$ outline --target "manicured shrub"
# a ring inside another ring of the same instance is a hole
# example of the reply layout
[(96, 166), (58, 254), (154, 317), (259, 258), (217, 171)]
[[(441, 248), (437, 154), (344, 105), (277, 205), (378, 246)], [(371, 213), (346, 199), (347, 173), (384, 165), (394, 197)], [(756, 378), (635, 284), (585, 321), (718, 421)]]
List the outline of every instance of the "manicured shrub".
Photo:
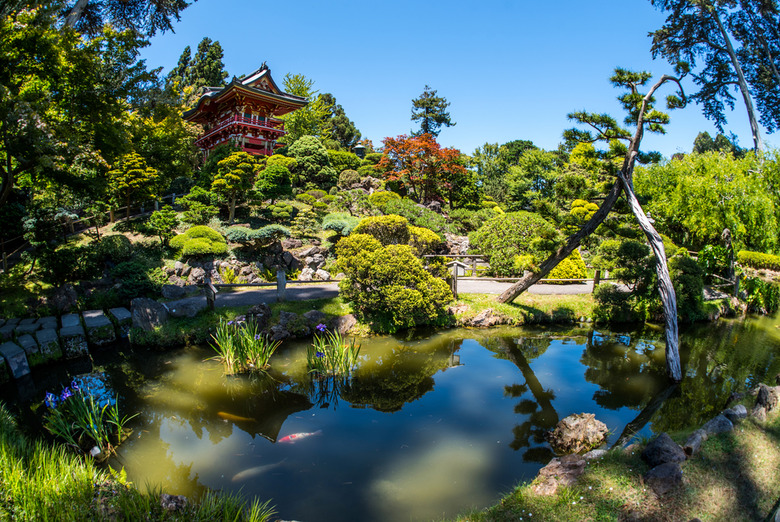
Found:
[[(546, 279), (585, 279), (587, 276), (587, 269), (585, 264), (578, 249), (573, 251), (568, 257), (564, 259), (547, 275)], [(565, 282), (560, 282), (560, 284), (569, 284)]]
[(305, 209), (299, 212), (292, 222), (290, 230), (293, 237), (302, 238), (314, 235), (319, 227), (319, 221), (313, 210)]
[(269, 245), (279, 240), (284, 237), (290, 237), (291, 233), (287, 228), (277, 224), (271, 224), (258, 229), (251, 229), (247, 227), (235, 226), (228, 228), (226, 232), (226, 238), (233, 243), (239, 243), (256, 248), (261, 248)]
[(292, 205), (284, 203), (275, 203), (267, 207), (266, 210), (271, 220), (279, 222), (287, 222), (294, 218), (298, 210)]
[(307, 190), (306, 194), (307, 194), (313, 197), (317, 200), (320, 200), (327, 195), (327, 192), (323, 190), (319, 189), (310, 189), (312, 190)]
[(641, 321), (645, 320), (643, 314), (637, 313), (632, 306), (632, 297), (630, 292), (622, 290), (614, 285), (606, 283), (598, 286), (594, 291), (594, 298), (596, 305), (594, 308), (594, 315), (597, 321), (611, 323), (619, 323)]
[(350, 303), (358, 316), (372, 324), (373, 329), (380, 331), (392, 331), (427, 324), (445, 324), (447, 320), (445, 306), (453, 299), (450, 289), (443, 280), (435, 278), (425, 270), (420, 259), (415, 256), (411, 247), (406, 245), (393, 245), (383, 246), (373, 237), (361, 234), (354, 234), (338, 243), (336, 247), (339, 268), (348, 276), (340, 283), (341, 295)]
[(380, 173), (373, 165), (363, 165), (358, 168), (357, 171), (361, 179), (368, 177), (379, 177)]
[(571, 207), (570, 214), (576, 223), (585, 223), (598, 209), (598, 205), (581, 199), (576, 199), (572, 202)]
[(39, 252), (39, 272), (46, 283), (59, 284), (70, 281), (100, 277), (103, 266), (103, 259), (94, 244), (76, 246), (64, 245), (56, 249), (44, 249)]
[(340, 172), (338, 183), (338, 187), (345, 189), (349, 188), (353, 185), (361, 180), (361, 177), (357, 170), (348, 169)]
[(350, 169), (354, 170), (360, 167), (361, 161), (359, 157), (353, 153), (346, 151), (332, 150), (328, 150), (327, 154), (329, 158), (331, 166), (339, 173), (345, 170)]
[(308, 193), (304, 193), (296, 195), (296, 200), (309, 205), (315, 205), (313, 204), (317, 202), (317, 199), (313, 196)]
[(212, 255), (220, 255), (227, 252), (227, 245), (222, 235), (212, 228), (205, 226), (195, 226), (187, 230), (184, 234), (178, 235), (170, 240), (170, 247), (181, 250), (181, 257)]
[[(490, 265), (490, 273), (497, 276), (508, 276), (517, 275), (524, 270), (532, 270), (557, 247), (562, 237), (555, 227), (538, 215), (522, 211), (499, 215), (489, 220), (478, 230), (469, 235), (471, 245), (478, 252), (488, 257)], [(514, 262), (518, 256), (525, 256), (526, 262), (520, 267)]]
[(325, 204), (328, 205), (335, 203), (336, 199), (335, 195), (333, 195), (329, 194), (322, 197), (320, 201)]
[(117, 291), (117, 296), (122, 302), (127, 303), (135, 297), (150, 297), (158, 294), (163, 284), (167, 283), (167, 276), (155, 262), (144, 257), (139, 257), (132, 260), (121, 263), (116, 266), (111, 270), (111, 274), (115, 279), (119, 280), (120, 285)]
[(367, 162), (372, 165), (376, 165), (381, 161), (383, 154), (381, 153), (370, 153), (365, 155), (364, 162)]
[(737, 256), (737, 260), (740, 264), (759, 269), (766, 269), (780, 271), (780, 256), (757, 252), (743, 250), (738, 252)]
[(368, 234), (374, 237), (384, 245), (395, 244), (408, 244), (410, 235), (408, 220), (400, 215), (389, 215), (363, 218), (360, 222), (354, 229), (354, 233), (364, 234)]
[(322, 228), (325, 230), (332, 230), (339, 233), (342, 236), (347, 236), (350, 234), (360, 221), (360, 219), (345, 213), (338, 212), (340, 213), (332, 213), (325, 216), (322, 222)]
[(448, 223), (444, 216), (416, 203), (407, 198), (401, 199), (390, 199), (384, 206), (382, 210), (385, 214), (396, 214), (406, 218), (412, 225), (427, 228), (434, 231), (443, 239), (445, 232), (450, 232), (454, 231), (454, 227)]
[(439, 236), (434, 232), (429, 229), (423, 228), (421, 227), (409, 226), (409, 244), (419, 256), (433, 254), (441, 248), (442, 242)]
[(400, 200), (401, 198), (397, 193), (389, 191), (376, 191), (369, 195), (369, 202), (376, 207), (382, 210), (389, 201), (394, 200)]

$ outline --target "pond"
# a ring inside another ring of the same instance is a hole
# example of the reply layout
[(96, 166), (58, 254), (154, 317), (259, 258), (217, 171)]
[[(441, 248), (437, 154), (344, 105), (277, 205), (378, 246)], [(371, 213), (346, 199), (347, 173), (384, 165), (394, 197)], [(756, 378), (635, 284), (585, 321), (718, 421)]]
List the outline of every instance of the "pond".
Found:
[(583, 328), (453, 330), (363, 339), (360, 364), (351, 382), (312, 382), (305, 373), (305, 343), (286, 343), (272, 359), (273, 372), (264, 377), (225, 377), (210, 348), (189, 347), (163, 353), (121, 350), (96, 353), (94, 363), (109, 374), (129, 410), (142, 412), (132, 423), (133, 433), (109, 464), (127, 469), (129, 479), (140, 486), (156, 484), (169, 493), (196, 496), (208, 489), (237, 491), (272, 502), (281, 518), (307, 521), (437, 519), (492, 504), (521, 481), (531, 479), (553, 456), (543, 434), (571, 413), (592, 412), (610, 428), (610, 445), (661, 431), (673, 431), (701, 424), (722, 409), (730, 393), (772, 380), (780, 370), (780, 331), (774, 318), (752, 318), (691, 327), (681, 335), (681, 353), (686, 376), (680, 386), (670, 386), (664, 374), (663, 332), (653, 328), (622, 332)]

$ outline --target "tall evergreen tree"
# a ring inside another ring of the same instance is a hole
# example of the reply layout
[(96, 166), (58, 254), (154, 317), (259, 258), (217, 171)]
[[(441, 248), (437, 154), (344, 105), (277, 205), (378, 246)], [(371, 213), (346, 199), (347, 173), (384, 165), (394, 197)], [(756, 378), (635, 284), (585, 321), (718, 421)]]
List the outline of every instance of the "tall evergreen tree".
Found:
[(229, 74), (224, 70), (223, 57), (223, 50), (218, 40), (213, 42), (210, 38), (204, 37), (199, 44), (196, 53), (192, 60), (188, 73), (185, 77), (185, 82), (189, 85), (197, 87), (212, 86), (217, 87), (225, 85), (225, 80)]
[(361, 133), (356, 127), (354, 123), (347, 117), (342, 106), (336, 103), (335, 97), (331, 93), (320, 94), (319, 97), (325, 105), (330, 107), (329, 113), (323, 122), (323, 126), (330, 135), (332, 141), (338, 144), (339, 148), (344, 150), (351, 151), (357, 144), (361, 137)]
[(166, 78), (166, 87), (170, 88), (175, 84), (179, 84), (180, 88), (184, 86), (184, 82), (188, 79), (192, 58), (191, 46), (186, 46), (179, 59), (175, 68), (170, 71)]
[(99, 34), (105, 23), (111, 23), (117, 30), (132, 29), (135, 33), (147, 36), (153, 36), (158, 30), (164, 32), (172, 29), (172, 22), (180, 20), (180, 14), (190, 3), (185, 0), (69, 0), (64, 3), (62, 14), (64, 18), (64, 24), (86, 34), (93, 36)]
[(412, 100), (412, 106), (411, 119), (415, 122), (420, 121), (420, 130), (412, 134), (416, 136), (424, 134), (430, 134), (434, 136), (438, 136), (442, 126), (450, 127), (457, 124), (451, 120), (450, 113), (446, 110), (450, 103), (443, 97), (437, 96), (437, 91), (426, 85), (422, 94), (417, 98)]
[[(735, 99), (732, 92), (736, 84), (746, 107), (755, 150), (763, 150), (763, 144), (758, 123), (758, 117), (743, 66), (739, 58), (733, 33), (728, 30), (734, 19), (736, 0), (650, 0), (654, 5), (669, 13), (663, 27), (651, 34), (653, 38), (652, 50), (653, 56), (661, 55), (673, 65), (694, 71), (692, 75), (701, 90), (689, 97), (703, 106), (704, 116), (714, 121), (719, 131), (723, 132), (723, 127), (726, 123), (725, 106), (733, 109)], [(701, 67), (696, 68), (698, 60)]]

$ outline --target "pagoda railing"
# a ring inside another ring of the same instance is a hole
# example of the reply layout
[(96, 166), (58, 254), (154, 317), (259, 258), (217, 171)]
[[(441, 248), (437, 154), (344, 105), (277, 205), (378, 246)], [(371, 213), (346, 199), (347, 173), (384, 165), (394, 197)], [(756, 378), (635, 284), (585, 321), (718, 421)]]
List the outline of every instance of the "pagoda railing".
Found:
[(254, 118), (250, 118), (240, 115), (233, 115), (221, 121), (212, 129), (196, 140), (195, 144), (197, 145), (230, 126), (236, 123), (260, 129), (275, 130), (284, 132), (284, 122), (281, 120), (267, 118), (264, 120)]

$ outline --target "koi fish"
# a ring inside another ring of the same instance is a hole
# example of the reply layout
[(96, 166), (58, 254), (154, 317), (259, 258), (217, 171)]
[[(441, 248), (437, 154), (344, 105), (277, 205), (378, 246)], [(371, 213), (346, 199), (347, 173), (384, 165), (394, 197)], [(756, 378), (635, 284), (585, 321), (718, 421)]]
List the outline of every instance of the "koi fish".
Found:
[(255, 419), (251, 418), (234, 415), (229, 413), (220, 411), (217, 414), (220, 418), (231, 421), (236, 422), (255, 422)]
[(290, 443), (292, 444), (299, 440), (312, 436), (319, 435), (322, 433), (322, 430), (318, 430), (315, 432), (307, 432), (295, 433), (284, 437), (278, 440), (279, 443)]
[(246, 469), (238, 473), (232, 477), (232, 482), (238, 482), (246, 480), (261, 475), (282, 465), (286, 459), (284, 459), (276, 463), (259, 466), (254, 467)]

